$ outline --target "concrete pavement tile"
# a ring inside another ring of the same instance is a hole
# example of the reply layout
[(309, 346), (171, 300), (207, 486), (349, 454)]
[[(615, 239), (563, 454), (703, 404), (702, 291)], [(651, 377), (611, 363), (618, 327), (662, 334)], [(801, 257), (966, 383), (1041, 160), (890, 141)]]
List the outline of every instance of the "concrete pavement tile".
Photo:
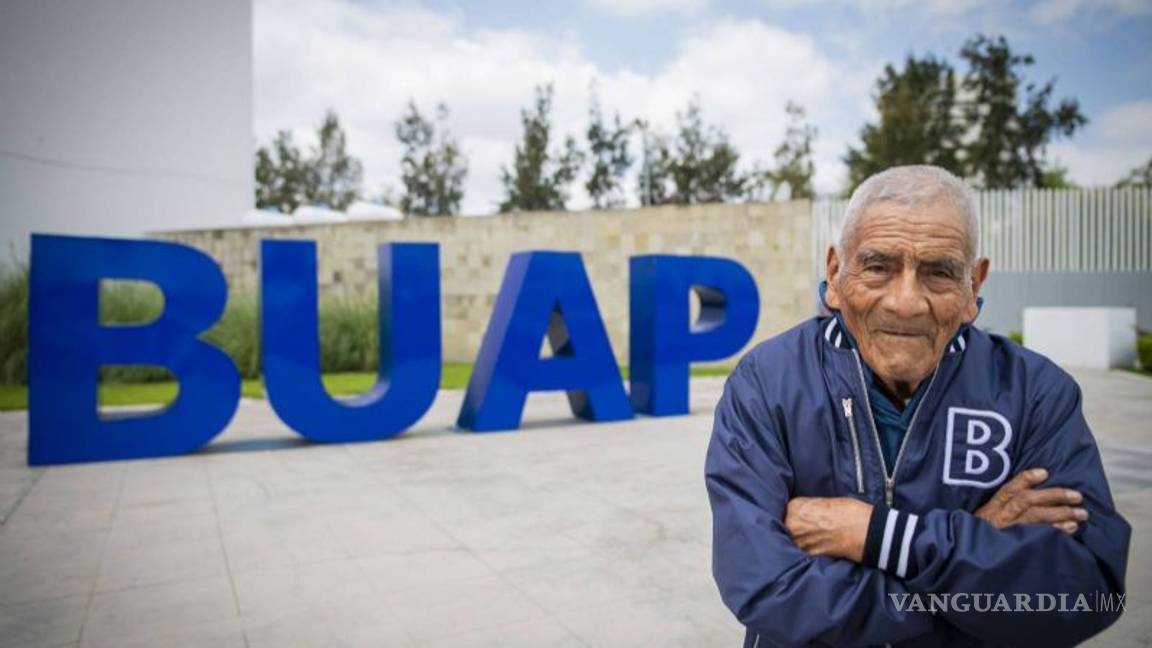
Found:
[(414, 645), (413, 640), (389, 612), (384, 602), (368, 597), (342, 600), (333, 604), (285, 613), (260, 615), (245, 619), (247, 645), (251, 648), (277, 648), (288, 647), (311, 648), (326, 648), (338, 646), (342, 648), (375, 648), (383, 646), (402, 648)]
[(0, 535), (0, 605), (45, 600), (77, 595), (87, 595), (92, 591), (99, 572), (108, 531), (92, 531), (56, 534), (46, 533), (37, 528), (14, 529), (8, 524)]
[(219, 528), (212, 501), (196, 499), (163, 504), (154, 504), (126, 507), (122, 506), (117, 509), (109, 537), (110, 543), (118, 545), (118, 549), (130, 549), (133, 544), (142, 545), (200, 538), (219, 539)]
[(110, 491), (114, 496), (121, 488), (127, 468), (125, 462), (102, 462), (98, 463), (52, 466), (44, 469), (36, 485), (37, 492), (45, 494), (69, 494), (90, 493), (96, 491)]
[(4, 481), (0, 482), (0, 524), (4, 524), (17, 507), (22, 499), (30, 490), (35, 480), (35, 474), (28, 474), (22, 481)]
[(243, 627), (238, 618), (223, 622), (207, 622), (177, 629), (153, 631), (149, 628), (120, 636), (112, 635), (86, 636), (79, 645), (84, 648), (247, 648)]
[(112, 490), (81, 491), (72, 493), (62, 492), (40, 492), (34, 485), (4, 523), (4, 532), (14, 529), (45, 535), (58, 535), (92, 531), (107, 531), (111, 527), (117, 503), (117, 493)]
[(632, 555), (617, 551), (601, 551), (595, 555), (575, 560), (555, 562), (534, 567), (514, 569), (500, 572), (505, 579), (525, 593), (550, 613), (560, 613), (609, 605), (615, 602), (646, 598), (663, 598), (668, 594), (661, 586), (665, 575), (652, 569), (655, 561), (636, 561)]
[(385, 519), (350, 511), (322, 513), (308, 513), (288, 510), (242, 520), (227, 521), (222, 524), (223, 539), (232, 573), (237, 574), (259, 569), (305, 563), (389, 553), (458, 548), (461, 544), (419, 514), (406, 514)]
[(377, 597), (387, 602), (388, 609), (403, 625), (408, 634), (418, 641), (427, 641), (455, 634), (496, 628), (513, 623), (540, 620), (545, 617), (545, 612), (525, 595), (495, 575), (419, 586)]
[(251, 571), (235, 575), (234, 581), (241, 612), (246, 617), (331, 604), (338, 601), (367, 596), (374, 591), (372, 584), (354, 560), (338, 560)]
[(665, 526), (658, 520), (639, 515), (633, 511), (613, 505), (587, 506), (578, 511), (574, 511), (569, 523), (564, 529), (564, 533), (584, 546), (613, 548), (631, 545), (644, 545), (663, 540), (667, 536)]
[(87, 644), (102, 645), (121, 645), (129, 640), (141, 640), (187, 632), (195, 634), (201, 626), (208, 634), (238, 617), (236, 603), (231, 584), (226, 576), (213, 577), (95, 593), (90, 605), (88, 618), (83, 628), (82, 641)]
[(357, 558), (356, 562), (377, 591), (394, 591), (470, 578), (492, 576), (494, 572), (471, 552), (462, 549), (434, 549), (376, 555)]
[(556, 615), (558, 620), (588, 646), (610, 648), (628, 648), (636, 646), (678, 646), (691, 647), (719, 645), (737, 645), (744, 635), (738, 623), (718, 625), (712, 612), (671, 599), (644, 599)]
[(213, 535), (146, 542), (141, 542), (135, 538), (123, 539), (110, 539), (96, 585), (96, 591), (108, 591), (174, 581), (183, 581), (212, 576), (227, 576), (228, 572), (226, 560), (218, 537)]
[(510, 549), (539, 550), (579, 549), (585, 546), (565, 532), (568, 521), (544, 520), (531, 512), (527, 512), (488, 519), (465, 522), (446, 522), (441, 524), (449, 534), (465, 546), (475, 551)]
[(87, 595), (75, 596), (0, 607), (0, 648), (13, 648), (54, 647), (78, 641), (88, 599)]
[(556, 621), (550, 619), (539, 621), (507, 624), (499, 627), (470, 631), (463, 633), (420, 642), (416, 645), (440, 648), (582, 648), (586, 645)]
[(203, 461), (197, 456), (158, 459), (133, 462), (126, 471), (119, 505), (126, 507), (154, 504), (168, 504), (189, 500), (211, 500), (211, 491)]

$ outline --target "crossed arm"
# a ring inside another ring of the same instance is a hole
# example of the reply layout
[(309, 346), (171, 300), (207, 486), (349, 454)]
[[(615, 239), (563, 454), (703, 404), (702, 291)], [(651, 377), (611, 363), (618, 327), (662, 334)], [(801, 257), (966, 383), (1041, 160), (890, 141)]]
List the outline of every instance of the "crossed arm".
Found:
[[(856, 499), (843, 497), (795, 497), (788, 501), (784, 524), (795, 545), (812, 556), (827, 556), (862, 563), (870, 525), (874, 523), (874, 506)], [(1075, 534), (1080, 524), (1088, 519), (1088, 511), (1078, 506), (1083, 500), (1083, 495), (1074, 489), (1060, 487), (1036, 488), (1048, 478), (1048, 470), (1035, 468), (1020, 473), (1000, 488), (997, 493), (974, 514), (999, 529), (1021, 524), (1049, 524), (1068, 534)]]

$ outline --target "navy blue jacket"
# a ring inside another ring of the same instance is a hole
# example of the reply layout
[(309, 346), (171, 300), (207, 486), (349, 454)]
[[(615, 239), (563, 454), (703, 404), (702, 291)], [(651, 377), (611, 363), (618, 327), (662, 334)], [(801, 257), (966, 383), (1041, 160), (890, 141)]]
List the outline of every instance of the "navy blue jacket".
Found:
[[(1079, 387), (1069, 375), (1047, 359), (1004, 338), (964, 325), (939, 363), (900, 448), (891, 476), (886, 473), (868, 401), (861, 360), (833, 317), (815, 318), (758, 345), (744, 356), (727, 381), (717, 408), (704, 471), (713, 515), (713, 572), (724, 602), (747, 629), (745, 646), (822, 645), (1073, 645), (1102, 630), (1118, 618), (1120, 611), (928, 611), (899, 610), (892, 595), (945, 593), (1029, 595), (1034, 606), (1039, 594), (1069, 594), (1069, 604), (1082, 592), (1095, 606), (1102, 595), (1122, 595), (1131, 528), (1115, 509), (1093, 436), (1083, 416)], [(808, 555), (793, 543), (783, 523), (788, 499), (799, 496), (850, 496), (869, 502), (884, 512), (883, 551), (866, 556), (864, 563)], [(1041, 487), (1062, 486), (1080, 490), (1090, 517), (1073, 536), (1044, 523), (997, 529), (973, 514), (1004, 482), (1023, 469), (1045, 467), (1050, 477)]]

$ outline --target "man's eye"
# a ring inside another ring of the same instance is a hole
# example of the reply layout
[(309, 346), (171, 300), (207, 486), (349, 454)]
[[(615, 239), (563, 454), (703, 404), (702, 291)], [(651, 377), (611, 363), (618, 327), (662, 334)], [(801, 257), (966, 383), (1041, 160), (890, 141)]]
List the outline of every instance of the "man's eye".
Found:
[(880, 264), (870, 264), (865, 267), (865, 271), (876, 273), (881, 273), (885, 271), (886, 267)]

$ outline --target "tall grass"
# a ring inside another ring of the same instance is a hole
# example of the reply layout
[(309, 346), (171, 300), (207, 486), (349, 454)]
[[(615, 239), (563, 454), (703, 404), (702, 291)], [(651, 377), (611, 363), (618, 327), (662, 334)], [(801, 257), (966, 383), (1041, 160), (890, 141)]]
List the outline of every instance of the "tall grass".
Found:
[(379, 344), (377, 326), (377, 314), (375, 305), (359, 300), (345, 298), (321, 301), (319, 317), (319, 330), (321, 354), (321, 368), (325, 372), (375, 371), (378, 366)]
[[(322, 299), (319, 311), (319, 329), (322, 372), (375, 371), (378, 365), (377, 311), (374, 303), (351, 299)], [(0, 384), (15, 385), (27, 383), (28, 314), (28, 272), (26, 266), (0, 278)], [(260, 377), (260, 326), (259, 303), (253, 294), (233, 293), (220, 320), (200, 338), (217, 346), (230, 356), (244, 379)], [(154, 286), (140, 282), (104, 281), (101, 286), (100, 303), (100, 322), (105, 325), (127, 325), (147, 323), (159, 316), (164, 306), (163, 294)], [(117, 365), (101, 367), (101, 379), (108, 382), (143, 382), (171, 380), (173, 374), (161, 367), (142, 365)]]
[(0, 384), (25, 384), (27, 380), (27, 358), (28, 336), (27, 315), (28, 293), (28, 270), (26, 266), (19, 266), (16, 270), (0, 277)]
[(258, 302), (255, 297), (249, 294), (232, 294), (223, 314), (216, 324), (203, 335), (202, 339), (219, 347), (230, 356), (243, 378), (257, 378), (261, 374), (259, 320)]
[[(146, 323), (159, 317), (164, 307), (163, 295), (154, 285), (138, 282), (108, 280), (101, 282), (99, 304), (101, 325), (129, 325)], [(110, 382), (144, 382), (173, 380), (172, 374), (162, 367), (147, 365), (114, 365), (100, 367), (100, 379)]]

